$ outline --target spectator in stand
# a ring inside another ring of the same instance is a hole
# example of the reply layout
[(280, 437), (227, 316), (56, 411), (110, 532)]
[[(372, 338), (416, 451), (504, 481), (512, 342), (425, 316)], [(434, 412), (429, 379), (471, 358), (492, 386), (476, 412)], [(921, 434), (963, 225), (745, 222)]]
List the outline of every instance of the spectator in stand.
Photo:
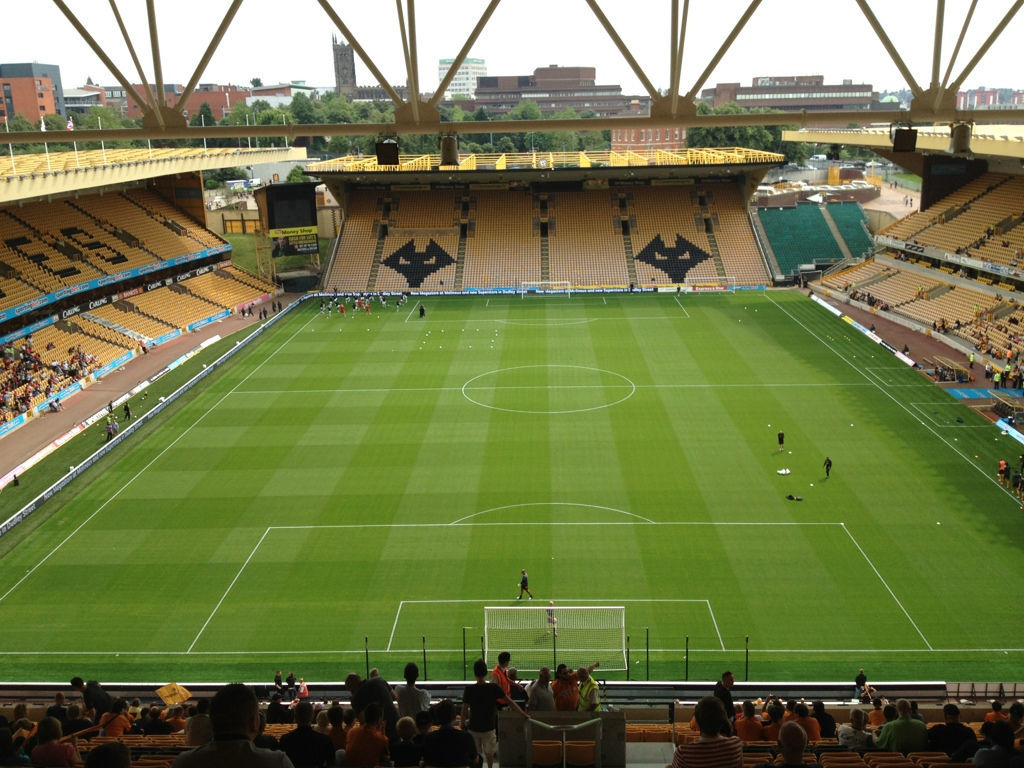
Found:
[[(991, 703), (991, 710), (985, 714), (984, 719), (985, 722), (997, 722), (1001, 720), (1008, 720), (1008, 714), (1003, 711), (1003, 702), (999, 700), (993, 700)], [(1000, 464), (1001, 468), (1003, 463), (1001, 460)]]
[(322, 708), (317, 710), (315, 707), (316, 714), (315, 723), (312, 728), (317, 732), (326, 735), (330, 736), (331, 727), (328, 712)]
[(86, 716), (92, 718), (95, 722), (103, 714), (109, 711), (113, 702), (110, 696), (97, 681), (84, 682), (82, 678), (77, 676), (71, 679), (70, 684), (72, 689), (82, 694)]
[(111, 705), (111, 709), (100, 717), (98, 723), (102, 730), (103, 735), (116, 738), (120, 738), (131, 729), (133, 720), (127, 712), (127, 700), (118, 697)]
[(883, 712), (884, 721), (883, 725), (892, 722), (898, 718), (899, 714), (896, 706), (887, 703), (883, 708), (882, 712)]
[(871, 726), (876, 728), (881, 726), (887, 721), (883, 710), (884, 700), (880, 697), (874, 697), (871, 702), (874, 707), (867, 717)]
[(756, 714), (754, 703), (748, 700), (743, 702), (742, 707), (742, 716), (737, 718), (734, 725), (736, 734), (743, 742), (758, 741), (763, 740), (763, 732), (761, 720)]
[(724, 736), (722, 732), (730, 726), (728, 714), (721, 700), (715, 696), (703, 697), (697, 704), (694, 713), (700, 733), (699, 739), (692, 743), (682, 743), (676, 748), (670, 768), (742, 768), (742, 742), (737, 736)]
[[(428, 712), (421, 712), (416, 715), (415, 720), (418, 734), (414, 737), (414, 741), (422, 746), (427, 735), (433, 730), (434, 723), (434, 715), (437, 708), (435, 704)], [(454, 719), (454, 711), (452, 716)]]
[(345, 682), (345, 687), (352, 693), (351, 706), (358, 718), (365, 706), (374, 701), (380, 706), (385, 725), (385, 732), (391, 742), (397, 737), (396, 725), (398, 717), (394, 702), (394, 693), (386, 681), (381, 677), (372, 675), (375, 670), (371, 670), (371, 676), (365, 681), (355, 674), (348, 675)]
[(166, 735), (174, 732), (173, 725), (162, 717), (162, 710), (157, 706), (152, 706), (139, 724), (139, 730), (143, 733), (149, 735)]
[(960, 710), (956, 704), (948, 703), (943, 708), (944, 722), (933, 726), (928, 729), (928, 740), (930, 749), (944, 752), (949, 755), (953, 754), (967, 742), (976, 742), (976, 737), (973, 730), (960, 722)]
[(172, 728), (172, 733), (183, 732), (185, 725), (185, 719), (183, 716), (183, 710), (181, 706), (175, 705), (167, 709), (164, 713), (164, 719)]
[(732, 671), (724, 671), (719, 682), (717, 682), (714, 688), (713, 695), (721, 701), (724, 707), (727, 718), (730, 724), (735, 720), (735, 706), (731, 692), (734, 685), (734, 677)]
[(507, 671), (509, 686), (509, 697), (522, 707), (526, 707), (527, 695), (526, 689), (520, 680), (517, 669), (511, 666)]
[(510, 689), (510, 682), (507, 671), (510, 663), (511, 656), (509, 652), (504, 651), (499, 653), (496, 664), (491, 674), (490, 682), (500, 687), (504, 694), (503, 699), (498, 703), (502, 706), (506, 705), (509, 697)]
[(57, 767), (61, 768), (79, 765), (80, 760), (74, 739), (67, 741), (62, 741), (62, 732), (60, 723), (56, 718), (47, 716), (39, 722), (36, 735), (37, 744), (31, 751), (31, 758), (33, 766)]
[(928, 745), (926, 724), (911, 718), (910, 713), (910, 703), (905, 699), (898, 699), (896, 706), (898, 714), (897, 719), (885, 724), (880, 731), (876, 740), (877, 745), (881, 750), (898, 751), (904, 753), (926, 750)]
[(67, 734), (78, 734), (83, 731), (89, 731), (89, 732), (81, 734), (80, 738), (89, 739), (99, 731), (88, 729), (94, 729), (95, 725), (91, 720), (82, 716), (81, 706), (73, 703), (67, 706), (67, 718), (64, 729)]
[(327, 711), (328, 720), (331, 725), (330, 731), (328, 734), (331, 739), (335, 751), (336, 759), (336, 764), (340, 765), (343, 761), (347, 735), (344, 721), (345, 711), (340, 705), (334, 703)]
[(808, 740), (812, 742), (820, 741), (821, 737), (820, 726), (817, 720), (810, 716), (810, 711), (805, 702), (798, 702), (794, 708), (794, 717), (790, 720), (799, 724), (804, 731)]
[(551, 686), (551, 669), (545, 666), (540, 668), (537, 679), (528, 687), (526, 708), (529, 713), (555, 711), (555, 702)]
[[(314, 708), (308, 701), (301, 701), (294, 707), (295, 729), (281, 736), (280, 741), (281, 750), (289, 757), (294, 765), (300, 768), (323, 768), (334, 763), (335, 757), (335, 750), (329, 736), (313, 730)], [(359, 765), (378, 765), (375, 761)]]
[(833, 716), (826, 711), (823, 701), (815, 701), (812, 705), (812, 717), (818, 722), (820, 730), (820, 738), (825, 739), (829, 739), (836, 738), (836, 722)]
[(839, 745), (855, 751), (862, 751), (870, 749), (874, 746), (872, 734), (867, 727), (867, 714), (859, 708), (852, 708), (850, 714), (850, 723), (840, 726), (837, 733), (837, 738)]
[(276, 692), (272, 695), (272, 699), (267, 709), (266, 717), (269, 724), (289, 724), (293, 722), (293, 715), (291, 710), (282, 702), (282, 694)]
[(1007, 719), (993, 721), (989, 736), (990, 746), (980, 748), (974, 753), (973, 762), (976, 768), (1016, 768), (1024, 763), (1021, 753), (1013, 749), (1013, 729)]
[(405, 686), (397, 686), (395, 690), (399, 717), (415, 717), (416, 713), (428, 710), (430, 706), (430, 692), (416, 686), (419, 673), (418, 667), (414, 662), (410, 662), (405, 665), (403, 676), (406, 682)]
[(413, 740), (416, 735), (416, 722), (411, 716), (402, 716), (396, 725), (399, 741), (391, 751), (392, 762), (395, 768), (407, 768), (418, 767), (422, 759), (422, 747)]
[(265, 712), (259, 711), (259, 719), (258, 732), (252, 741), (255, 747), (276, 751), (280, 751), (280, 745), (277, 738), (272, 735), (265, 733), (267, 722)]
[(781, 759), (770, 765), (786, 768), (813, 768), (818, 765), (816, 761), (811, 763), (804, 762), (804, 754), (808, 741), (808, 735), (794, 719), (782, 725), (777, 742), (779, 747), (778, 754)]
[(1009, 721), (1014, 731), (1014, 738), (1019, 741), (1024, 735), (1024, 702), (1016, 701), (1009, 707)]
[(243, 684), (229, 684), (220, 689), (211, 701), (210, 716), (215, 739), (210, 743), (179, 755), (173, 763), (173, 768), (294, 768), (293, 764), (285, 753), (256, 748), (252, 742), (259, 729), (259, 704), (253, 691)]
[(46, 709), (46, 716), (53, 717), (60, 721), (63, 729), (67, 722), (67, 713), (66, 698), (63, 692), (58, 691), (55, 695), (53, 704)]
[[(361, 710), (358, 723), (351, 728), (346, 735), (345, 765), (354, 766), (375, 766), (388, 764), (389, 756), (389, 740), (385, 732), (381, 708), (378, 702), (372, 700)], [(284, 737), (282, 737), (282, 747), (284, 747)]]
[[(556, 669), (555, 679), (551, 682), (551, 689), (557, 711), (577, 711), (579, 697), (578, 680), (577, 674), (569, 670), (565, 664), (559, 664)], [(585, 668), (590, 672), (599, 667), (599, 661)]]
[(121, 742), (110, 742), (100, 745), (88, 752), (85, 761), (85, 768), (131, 768), (131, 755), (127, 746)]
[(776, 699), (769, 703), (765, 710), (768, 720), (767, 722), (762, 721), (762, 739), (768, 741), (777, 741), (782, 725), (785, 721), (785, 707)]
[[(441, 768), (453, 768), (457, 766), (468, 766), (472, 768), (480, 768), (481, 760), (473, 739), (467, 731), (454, 728), (455, 707), (450, 699), (442, 699), (433, 709), (434, 719), (438, 729), (423, 735), (423, 759), (425, 765)], [(486, 664), (484, 668), (486, 675)]]
[(925, 722), (924, 716), (918, 711), (918, 705), (916, 700), (911, 700), (910, 703), (911, 712), (910, 713), (912, 718), (918, 720), (923, 723)]
[(577, 677), (579, 681), (579, 693), (577, 709), (582, 712), (593, 712), (600, 711), (601, 707), (599, 686), (591, 674), (589, 669), (585, 667), (580, 667), (577, 671)]
[[(493, 765), (497, 749), (497, 736), (496, 732), (498, 707), (503, 698), (503, 690), (493, 682), (487, 682), (487, 666), (483, 659), (478, 659), (474, 664), (475, 683), (464, 688), (461, 718), (463, 729), (467, 729), (472, 737), (478, 753), (484, 756), (489, 768)], [(525, 718), (527, 714), (513, 701), (509, 700), (507, 704)]]
[(209, 743), (213, 738), (212, 725), (208, 714), (209, 708), (209, 699), (199, 699), (196, 703), (194, 710), (185, 722), (185, 745), (190, 746), (199, 746)]

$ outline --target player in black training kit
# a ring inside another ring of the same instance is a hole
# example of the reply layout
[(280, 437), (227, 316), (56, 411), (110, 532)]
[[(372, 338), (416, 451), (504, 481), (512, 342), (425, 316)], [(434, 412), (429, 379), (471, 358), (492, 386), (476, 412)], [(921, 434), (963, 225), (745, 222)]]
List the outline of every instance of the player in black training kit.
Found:
[(533, 595), (529, 588), (529, 581), (527, 571), (524, 569), (521, 570), (520, 587), (520, 593), (516, 600), (521, 600), (522, 596), (524, 592), (529, 595), (529, 599), (533, 599)]

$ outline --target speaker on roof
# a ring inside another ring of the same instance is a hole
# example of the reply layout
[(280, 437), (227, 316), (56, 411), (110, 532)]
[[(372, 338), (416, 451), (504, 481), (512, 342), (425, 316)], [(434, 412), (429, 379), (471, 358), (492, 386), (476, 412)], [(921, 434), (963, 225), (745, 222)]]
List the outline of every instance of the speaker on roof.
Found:
[(893, 151), (898, 152), (912, 152), (916, 151), (917, 130), (909, 128), (901, 128), (895, 130), (893, 134)]
[(378, 165), (396, 166), (399, 165), (399, 146), (397, 142), (393, 141), (380, 141), (375, 144), (376, 157)]
[(951, 126), (949, 154), (956, 156), (966, 156), (971, 154), (971, 144), (972, 129), (970, 123), (958, 123)]
[(450, 135), (441, 136), (440, 143), (440, 164), (443, 166), (457, 166), (459, 163), (459, 154), (458, 141), (457, 137)]

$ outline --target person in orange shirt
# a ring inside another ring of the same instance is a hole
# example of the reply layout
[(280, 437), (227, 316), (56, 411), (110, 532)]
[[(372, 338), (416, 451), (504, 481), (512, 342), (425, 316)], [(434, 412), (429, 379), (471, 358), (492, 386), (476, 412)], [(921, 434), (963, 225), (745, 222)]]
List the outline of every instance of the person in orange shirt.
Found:
[(174, 732), (184, 731), (185, 721), (182, 715), (182, 708), (179, 706), (172, 706), (165, 711), (163, 719), (174, 728)]
[(872, 727), (879, 727), (887, 721), (883, 709), (883, 699), (879, 697), (875, 697), (872, 701), (873, 709), (868, 715), (868, 721)]
[(499, 686), (502, 690), (504, 694), (504, 698), (497, 703), (502, 706), (507, 706), (511, 685), (507, 670), (510, 663), (511, 656), (509, 652), (504, 651), (499, 653), (497, 663), (492, 671), (490, 678), (490, 682)]
[(362, 722), (355, 725), (346, 733), (345, 764), (353, 766), (389, 765), (389, 742), (385, 732), (381, 706), (375, 701), (366, 705), (361, 714)]
[(767, 722), (762, 721), (762, 740), (769, 741), (777, 741), (785, 715), (785, 710), (782, 704), (775, 700), (768, 705), (765, 711), (769, 719)]
[(759, 741), (763, 739), (762, 730), (762, 724), (759, 717), (756, 715), (754, 706), (752, 702), (748, 700), (742, 703), (742, 716), (737, 718), (734, 725), (736, 735), (744, 742)]
[(118, 738), (124, 735), (131, 727), (134, 719), (127, 713), (127, 704), (126, 700), (122, 698), (118, 698), (113, 703), (110, 711), (103, 714), (100, 718), (98, 724), (103, 730), (103, 735)]
[(792, 722), (795, 722), (801, 726), (806, 734), (807, 740), (811, 742), (821, 741), (821, 731), (819, 722), (814, 718), (810, 716), (810, 711), (805, 702), (800, 702), (795, 705), (794, 710), (795, 717), (792, 718)]
[(985, 714), (984, 719), (985, 722), (996, 722), (1009, 719), (1008, 715), (1003, 710), (1003, 703), (997, 699), (991, 702), (991, 711)]
[[(569, 669), (565, 664), (559, 664), (556, 670), (555, 679), (550, 683), (556, 711), (576, 711), (579, 699), (578, 682), (577, 674)], [(585, 668), (590, 672), (599, 667), (599, 661)]]

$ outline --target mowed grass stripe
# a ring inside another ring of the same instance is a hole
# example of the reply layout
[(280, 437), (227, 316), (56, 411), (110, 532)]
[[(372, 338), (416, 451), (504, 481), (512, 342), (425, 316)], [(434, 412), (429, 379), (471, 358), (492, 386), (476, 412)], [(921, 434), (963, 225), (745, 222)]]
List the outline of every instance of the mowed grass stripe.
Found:
[[(52, 625), (55, 605), (38, 599), (89, 567), (91, 590), (73, 614), (80, 624), (33, 643), (31, 625), (2, 646), (13, 653), (83, 649), (116, 652), (225, 653), (202, 660), (117, 660), (129, 673), (153, 680), (173, 670), (221, 679), (228, 671), (257, 679), (264, 662), (233, 657), (238, 652), (358, 652), (366, 635), (377, 653), (386, 647), (401, 599), (513, 595), (519, 567), (528, 567), (538, 598), (709, 600), (720, 631), (703, 611), (636, 604), (626, 614), (634, 640), (650, 627), (653, 648), (681, 648), (686, 635), (705, 654), (737, 652), (749, 633), (754, 647), (806, 651), (798, 661), (760, 657), (761, 670), (829, 670), (830, 649), (876, 650), (900, 669), (925, 669), (930, 657), (906, 613), (935, 648), (1013, 648), (1021, 622), (992, 595), (990, 566), (1011, 579), (1023, 575), (1013, 505), (981, 470), (1013, 446), (966, 408), (943, 409), (943, 421), (975, 428), (955, 429), (901, 403), (943, 399), (935, 387), (798, 294), (681, 297), (686, 316), (672, 296), (575, 297), (570, 300), (431, 300), (426, 323), (399, 313), (328, 319), (304, 309), (215, 380), (159, 430), (137, 442), (30, 540), (0, 561), (0, 583), (10, 584), (160, 452), (164, 454), (0, 607), (0, 622), (16, 615)], [(478, 604), (468, 609), (445, 606), (402, 628), (406, 651), (425, 633), (431, 647), (458, 647), (462, 626), (480, 627)], [(638, 384), (637, 392), (615, 406), (571, 414), (521, 413), (591, 407), (620, 390), (623, 378)], [(999, 677), (1020, 655), (979, 654), (981, 667)], [(62, 662), (19, 659), (19, 669), (78, 673)], [(480, 376), (474, 397), (510, 410), (476, 406), (462, 395), (461, 385)], [(703, 526), (707, 522), (815, 523), (795, 526)], [(339, 673), (313, 656), (307, 678)], [(837, 462), (834, 477), (824, 483), (820, 464), (827, 452)], [(127, 613), (101, 599), (109, 592), (134, 607)], [(300, 616), (301, 633), (269, 631)], [(461, 669), (461, 651), (431, 663)], [(787, 453), (775, 450), (777, 424), (787, 432)], [(402, 527), (464, 519), (465, 526)], [(877, 575), (851, 542), (861, 545)]]

